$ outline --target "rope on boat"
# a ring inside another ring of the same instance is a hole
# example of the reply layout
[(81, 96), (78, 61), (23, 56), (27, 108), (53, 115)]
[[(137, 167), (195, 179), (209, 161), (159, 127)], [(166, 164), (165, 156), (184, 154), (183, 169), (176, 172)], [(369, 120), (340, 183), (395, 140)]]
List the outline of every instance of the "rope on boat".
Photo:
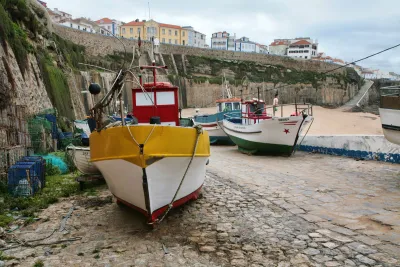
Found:
[(157, 124), (154, 124), (153, 128), (152, 129), (147, 137), (145, 141), (142, 145), (138, 143), (136, 139), (134, 137), (130, 130), (130, 128), (128, 125), (127, 128), (129, 133), (132, 139), (138, 147), (140, 149), (140, 153), (143, 154), (143, 150), (144, 146), (147, 142), (154, 131), (155, 128)]
[(176, 199), (177, 196), (185, 179), (189, 169), (195, 156), (197, 149), (199, 138), (200, 136), (203, 132), (202, 126), (201, 125), (197, 125), (193, 127), (196, 129), (196, 133), (197, 135), (195, 145), (193, 151), (193, 153), (188, 165), (175, 194), (173, 198), (168, 206), (167, 210), (166, 210), (161, 218), (161, 219), (156, 221), (157, 223), (161, 223), (169, 212), (173, 207), (173, 204)]
[(297, 145), (296, 146), (293, 152), (294, 155), (297, 150), (297, 147), (298, 149), (301, 145), (301, 144), (307, 135), (309, 130), (311, 127), (313, 123), (314, 119), (314, 117), (312, 117), (312, 120), (308, 128), (306, 133), (303, 137), (300, 143)]

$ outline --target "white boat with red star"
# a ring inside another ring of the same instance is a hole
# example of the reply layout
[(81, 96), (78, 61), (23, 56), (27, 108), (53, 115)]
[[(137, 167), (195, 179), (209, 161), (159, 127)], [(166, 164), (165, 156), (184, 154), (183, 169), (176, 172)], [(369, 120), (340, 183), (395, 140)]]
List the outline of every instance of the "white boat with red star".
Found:
[[(266, 106), (264, 101), (254, 98), (250, 100), (242, 102), (242, 122), (239, 124), (230, 122), (228, 119), (224, 119), (222, 125), (225, 132), (238, 147), (239, 151), (249, 154), (262, 154), (285, 155), (289, 156), (293, 154), (300, 135), (307, 125), (310, 127), (313, 120), (311, 104), (294, 104), (280, 105), (281, 112), (281, 116), (277, 116), (273, 106)], [(295, 107), (295, 111), (289, 116), (283, 117), (283, 108), (288, 106)], [(266, 113), (269, 109), (273, 113)]]

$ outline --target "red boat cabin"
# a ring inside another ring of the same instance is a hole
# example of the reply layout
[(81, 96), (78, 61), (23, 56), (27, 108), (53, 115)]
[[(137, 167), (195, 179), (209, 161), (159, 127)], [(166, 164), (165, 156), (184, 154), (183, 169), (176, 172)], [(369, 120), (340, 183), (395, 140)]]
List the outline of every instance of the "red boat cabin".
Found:
[[(172, 85), (168, 82), (157, 82), (155, 73), (157, 68), (165, 68), (163, 67), (159, 67), (152, 65), (154, 66), (142, 66), (141, 69), (152, 69), (153, 71), (154, 82), (150, 83), (146, 83), (142, 85), (146, 92), (139, 88), (132, 89), (133, 115), (138, 119), (138, 124), (149, 124), (152, 117), (159, 117), (161, 126), (162, 125), (180, 126), (179, 117), (178, 94), (178, 87)], [(142, 80), (140, 76), (140, 83), (142, 84)]]

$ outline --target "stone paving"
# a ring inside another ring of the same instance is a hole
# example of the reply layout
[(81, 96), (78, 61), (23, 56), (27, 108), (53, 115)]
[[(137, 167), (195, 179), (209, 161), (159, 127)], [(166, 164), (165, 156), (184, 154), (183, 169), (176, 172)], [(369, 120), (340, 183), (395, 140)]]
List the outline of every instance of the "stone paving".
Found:
[[(201, 198), (171, 212), (164, 222), (153, 231), (145, 227), (143, 216), (128, 208), (112, 203), (109, 191), (104, 189), (97, 197), (75, 197), (66, 199), (44, 210), (40, 216), (42, 220), (14, 233), (21, 240), (30, 240), (46, 237), (56, 229), (53, 235), (41, 241), (44, 245), (7, 250), (6, 254), (16, 258), (5, 263), (10, 266), (32, 266), (35, 261), (42, 260), (46, 266), (272, 266), (286, 267), (291, 266), (400, 266), (397, 217), (399, 213), (399, 167), (395, 165), (360, 161), (336, 157), (299, 153), (290, 158), (249, 156), (241, 154), (232, 147), (213, 147), (209, 168)], [(67, 221), (66, 230), (59, 232), (60, 222), (73, 205), (75, 209)], [(54, 244), (50, 243), (71, 238), (76, 240)]]

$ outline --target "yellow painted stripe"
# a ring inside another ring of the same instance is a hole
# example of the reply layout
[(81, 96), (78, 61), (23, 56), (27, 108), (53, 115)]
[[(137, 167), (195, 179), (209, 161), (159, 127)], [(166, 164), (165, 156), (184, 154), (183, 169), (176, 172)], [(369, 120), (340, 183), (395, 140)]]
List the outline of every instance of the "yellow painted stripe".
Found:
[[(153, 132), (151, 133), (154, 125), (134, 125), (134, 126), (115, 127), (96, 132), (91, 133), (90, 138), (90, 142), (91, 162), (98, 161), (116, 159), (124, 159), (143, 168), (147, 167), (146, 161), (151, 158), (168, 157), (191, 157), (192, 155), (197, 136), (197, 130), (193, 128), (178, 127), (168, 126), (156, 125)], [(195, 157), (206, 157), (210, 156), (210, 148), (209, 137), (207, 131), (203, 131), (199, 138)], [(140, 150), (132, 138), (127, 127), (129, 128), (134, 138), (139, 144), (143, 144), (148, 137), (147, 143), (144, 146), (143, 155), (140, 154)]]

